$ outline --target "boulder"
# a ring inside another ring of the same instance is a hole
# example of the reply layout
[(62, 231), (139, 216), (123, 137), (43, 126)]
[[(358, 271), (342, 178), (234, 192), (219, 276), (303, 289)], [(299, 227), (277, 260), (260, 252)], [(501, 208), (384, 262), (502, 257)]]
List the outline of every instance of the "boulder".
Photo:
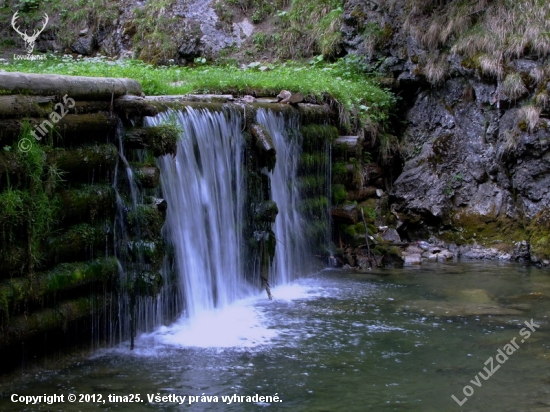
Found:
[(422, 256), (419, 254), (413, 254), (409, 255), (406, 255), (404, 259), (404, 266), (419, 265), (422, 263)]
[(96, 38), (92, 35), (83, 36), (79, 37), (71, 47), (71, 50), (76, 53), (87, 56), (92, 55), (94, 51), (96, 44)]

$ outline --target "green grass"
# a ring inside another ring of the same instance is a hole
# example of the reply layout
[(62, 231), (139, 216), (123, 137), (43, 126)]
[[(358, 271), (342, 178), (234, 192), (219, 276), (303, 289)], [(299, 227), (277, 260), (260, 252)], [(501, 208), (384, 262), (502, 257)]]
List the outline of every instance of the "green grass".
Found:
[(195, 68), (174, 66), (155, 66), (135, 60), (117, 61), (109, 61), (103, 58), (97, 58), (74, 60), (68, 57), (60, 58), (50, 58), (42, 62), (15, 61), (3, 66), (3, 70), (10, 71), (108, 77), (124, 77), (136, 79), (140, 82), (146, 95), (182, 94), (195, 93), (232, 93), (238, 95), (254, 93), (259, 96), (274, 96), (284, 89), (293, 92), (300, 92), (320, 103), (327, 102), (333, 104), (340, 110), (344, 125), (357, 123), (361, 126), (376, 124), (383, 126), (387, 123), (395, 103), (395, 97), (389, 92), (382, 89), (372, 80), (344, 60), (331, 64), (327, 64), (320, 60), (307, 66), (289, 62), (278, 65), (270, 65), (270, 70), (262, 71), (256, 68), (241, 69), (234, 66), (200, 66)]

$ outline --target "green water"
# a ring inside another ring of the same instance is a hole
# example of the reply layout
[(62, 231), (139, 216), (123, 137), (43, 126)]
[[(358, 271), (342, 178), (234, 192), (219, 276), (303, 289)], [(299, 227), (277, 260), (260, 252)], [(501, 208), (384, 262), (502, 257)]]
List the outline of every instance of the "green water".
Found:
[[(124, 347), (104, 350), (65, 369), (24, 375), (1, 384), (0, 411), (77, 411), (100, 410), (127, 411), (257, 411), (268, 410), (321, 412), (336, 411), (532, 411), (550, 411), (550, 347), (548, 316), (550, 305), (550, 270), (517, 265), (479, 262), (463, 262), (366, 273), (323, 271), (283, 289), (274, 289), (275, 301), (271, 302), (262, 296), (248, 301), (236, 312), (226, 311), (216, 320), (200, 322), (193, 328), (199, 347), (191, 347), (177, 341), (186, 338), (186, 332), (170, 327), (138, 339), (138, 349), (132, 353)], [(11, 395), (38, 395), (45, 394), (94, 394), (102, 396), (102, 402), (25, 405), (10, 402)], [(485, 361), (515, 337), (519, 347), (488, 380), (479, 379), (481, 388), (469, 382), (483, 369)], [(157, 395), (218, 396), (218, 402), (148, 403), (147, 394)], [(220, 396), (237, 395), (279, 395), (281, 402), (224, 404)], [(117, 395), (140, 394), (141, 403), (109, 402), (108, 394)], [(520, 329), (531, 319), (542, 326), (521, 343)], [(462, 400), (465, 384), (475, 391), (460, 408), (450, 395)], [(237, 344), (230, 338), (242, 316), (242, 323), (252, 322), (236, 332)]]

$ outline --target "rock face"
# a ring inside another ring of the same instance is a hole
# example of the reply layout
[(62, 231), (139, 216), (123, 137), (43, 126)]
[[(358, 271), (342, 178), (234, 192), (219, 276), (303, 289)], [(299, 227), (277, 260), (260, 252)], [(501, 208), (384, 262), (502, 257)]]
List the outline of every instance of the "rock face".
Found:
[[(506, 240), (520, 242), (526, 239), (532, 246), (531, 259), (548, 258), (550, 221), (550, 139), (547, 103), (539, 103), (548, 95), (549, 77), (544, 68), (544, 57), (524, 51), (506, 61), (508, 73), (500, 77), (488, 75), (481, 64), (460, 53), (444, 55), (441, 38), (431, 45), (427, 30), (433, 26), (422, 28), (422, 18), (429, 22), (429, 12), (404, 1), (393, 2), (349, 0), (345, 2), (343, 31), (345, 48), (348, 52), (362, 56), (388, 78), (393, 79), (393, 88), (403, 97), (401, 110), (405, 123), (401, 139), (405, 160), (402, 173), (394, 181), (390, 199), (405, 224), (399, 230), (402, 237), (413, 239), (448, 235), (451, 243), (489, 242)], [(433, 6), (432, 13), (440, 13), (450, 5), (446, 2)], [(517, 79), (517, 90), (509, 89), (505, 83)], [(521, 224), (533, 226), (526, 231), (520, 229)], [(536, 229), (532, 223), (536, 221), (545, 222)], [(502, 256), (507, 254), (496, 250), (495, 255)], [(517, 256), (509, 252), (508, 257)]]

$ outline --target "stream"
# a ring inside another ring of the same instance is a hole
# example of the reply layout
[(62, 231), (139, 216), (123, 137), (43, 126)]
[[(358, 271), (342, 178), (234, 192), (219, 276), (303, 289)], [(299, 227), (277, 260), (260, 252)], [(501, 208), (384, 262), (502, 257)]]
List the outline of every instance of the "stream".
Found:
[[(193, 318), (182, 317), (178, 322), (137, 337), (135, 350), (130, 352), (128, 341), (115, 348), (101, 349), (60, 370), (39, 369), (1, 382), (0, 411), (77, 411), (100, 410), (133, 411), (241, 411), (280, 410), (318, 412), (339, 411), (543, 411), (550, 410), (550, 369), (548, 315), (550, 307), (550, 270), (495, 262), (466, 261), (445, 264), (435, 263), (395, 270), (386, 269), (364, 273), (341, 270), (326, 270), (272, 289), (275, 300), (271, 301), (263, 294), (240, 299), (224, 308), (205, 311)], [(9, 401), (15, 395), (65, 394), (64, 403), (27, 405)], [(513, 338), (518, 347), (500, 365), (495, 358)], [(494, 359), (494, 373), (485, 380), (477, 375), (484, 367), (490, 356)], [(531, 318), (539, 326), (527, 338), (519, 332)], [(79, 403), (80, 394), (96, 395), (96, 402)], [(77, 394), (77, 402), (67, 402), (67, 394)], [(187, 396), (182, 404), (175, 400), (175, 396)], [(461, 408), (451, 396), (463, 403)]]

